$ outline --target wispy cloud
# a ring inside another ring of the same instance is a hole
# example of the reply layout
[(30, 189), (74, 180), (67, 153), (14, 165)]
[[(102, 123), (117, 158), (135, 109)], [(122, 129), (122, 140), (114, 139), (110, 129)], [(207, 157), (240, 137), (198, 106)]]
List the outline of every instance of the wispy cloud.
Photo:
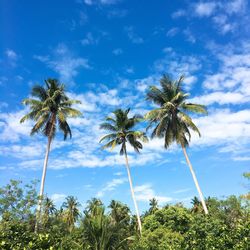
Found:
[(74, 84), (74, 77), (78, 75), (78, 70), (81, 68), (87, 69), (91, 69), (88, 59), (80, 57), (74, 55), (65, 44), (61, 43), (55, 48), (53, 52), (53, 56), (49, 56), (47, 55), (43, 56), (39, 55), (35, 55), (34, 58), (44, 63), (50, 68), (60, 75), (60, 80), (68, 84)]
[(123, 184), (123, 183), (127, 182), (127, 178), (116, 178), (114, 179), (113, 179), (109, 182), (106, 183), (105, 187), (103, 187), (99, 192), (98, 190), (97, 197), (103, 197), (107, 191), (108, 192), (115, 190), (118, 186)]
[(126, 26), (128, 27), (124, 27), (126, 28), (124, 29), (127, 34), (128, 37), (131, 42), (135, 44), (140, 44), (144, 42), (144, 39), (138, 35), (135, 31), (133, 26)]
[(200, 17), (208, 17), (212, 15), (215, 11), (217, 6), (216, 2), (200, 2), (195, 4), (194, 3), (194, 8), (195, 14), (199, 16)]
[(136, 198), (138, 201), (149, 202), (150, 199), (154, 198), (160, 203), (158, 204), (163, 204), (169, 202), (173, 200), (173, 198), (165, 196), (156, 195), (154, 190), (153, 189), (151, 184), (143, 184), (145, 185), (136, 186), (134, 189)]
[(64, 201), (67, 196), (67, 195), (60, 193), (55, 193), (51, 195), (51, 199), (56, 203), (60, 203)]
[(93, 5), (97, 4), (102, 5), (113, 5), (118, 3), (119, 2), (121, 1), (119, 0), (84, 0), (84, 3), (88, 5)]

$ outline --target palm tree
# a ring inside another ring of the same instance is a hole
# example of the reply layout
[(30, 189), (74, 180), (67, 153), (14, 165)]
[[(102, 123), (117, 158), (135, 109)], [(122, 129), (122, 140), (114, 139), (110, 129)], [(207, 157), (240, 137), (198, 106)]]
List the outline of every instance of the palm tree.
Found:
[(69, 99), (66, 94), (64, 85), (59, 83), (56, 79), (49, 79), (45, 81), (45, 87), (37, 85), (32, 88), (31, 94), (32, 98), (28, 98), (23, 100), (23, 104), (30, 106), (30, 112), (23, 117), (20, 121), (22, 123), (27, 120), (31, 120), (35, 121), (35, 125), (33, 127), (31, 131), (31, 135), (41, 132), (48, 138), (47, 147), (43, 166), (43, 170), (40, 189), (39, 198), (37, 209), (37, 214), (36, 227), (35, 231), (37, 230), (38, 222), (40, 215), (42, 201), (42, 197), (44, 192), (44, 186), (49, 155), (50, 151), (51, 143), (56, 134), (56, 130), (58, 129), (62, 131), (64, 135), (64, 140), (66, 140), (68, 136), (72, 136), (70, 128), (67, 122), (67, 117), (76, 117), (81, 115), (81, 112), (71, 107), (73, 104), (80, 103), (79, 101)]
[(86, 213), (94, 215), (96, 214), (99, 207), (103, 207), (103, 204), (101, 200), (96, 198), (92, 198), (92, 199), (87, 201), (87, 205), (85, 210), (85, 214)]
[(151, 214), (155, 213), (158, 209), (158, 202), (155, 198), (151, 198), (153, 199), (150, 199), (149, 204), (150, 208), (149, 209), (149, 213)]
[(189, 95), (182, 90), (182, 83), (185, 77), (181, 76), (177, 81), (172, 81), (168, 76), (164, 75), (163, 76), (160, 81), (161, 89), (160, 89), (155, 86), (151, 86), (149, 91), (147, 94), (147, 99), (153, 101), (159, 108), (154, 109), (146, 114), (145, 118), (150, 121), (149, 128), (154, 124), (157, 124), (153, 130), (151, 137), (157, 137), (164, 138), (164, 145), (167, 149), (174, 141), (181, 146), (188, 165), (189, 167), (199, 195), (205, 214), (208, 214), (208, 210), (204, 200), (203, 195), (199, 186), (197, 179), (186, 151), (186, 147), (190, 145), (189, 144), (191, 138), (190, 129), (197, 133), (200, 137), (200, 133), (197, 127), (193, 122), (191, 118), (187, 113), (207, 114), (205, 106), (186, 102)]
[(113, 112), (114, 117), (107, 117), (105, 122), (100, 125), (100, 128), (108, 131), (112, 133), (106, 135), (101, 138), (100, 143), (106, 140), (106, 144), (102, 148), (104, 149), (109, 148), (113, 149), (117, 145), (121, 146), (120, 151), (120, 155), (124, 155), (125, 157), (126, 166), (131, 192), (132, 197), (134, 204), (137, 217), (138, 225), (139, 230), (140, 234), (142, 229), (140, 216), (134, 193), (132, 181), (129, 164), (128, 160), (127, 149), (126, 145), (128, 143), (133, 147), (135, 151), (139, 153), (139, 151), (144, 147), (140, 141), (147, 142), (147, 138), (144, 132), (132, 130), (134, 126), (138, 124), (143, 118), (139, 115), (135, 115), (129, 119), (128, 114), (131, 109), (124, 110), (118, 109)]
[(128, 249), (127, 241), (133, 238), (129, 237), (121, 231), (123, 227), (120, 223), (115, 223), (109, 215), (105, 215), (105, 210), (104, 206), (97, 206), (96, 210), (94, 215), (85, 211), (85, 215), (83, 220), (84, 236), (85, 241), (88, 245), (87, 249), (94, 250), (99, 250)]
[(192, 206), (191, 211), (195, 213), (199, 212), (201, 208), (201, 203), (198, 198), (198, 197), (195, 196), (191, 201)]
[(129, 208), (125, 205), (120, 202), (113, 200), (109, 203), (111, 204), (108, 206), (111, 210), (110, 215), (113, 220), (117, 223), (123, 223), (128, 225), (130, 220), (129, 212), (130, 212)]
[(53, 201), (53, 200), (49, 199), (51, 198), (46, 197), (43, 202), (43, 213), (44, 221), (44, 225), (47, 225), (49, 221), (50, 215), (53, 215), (56, 211), (57, 210), (55, 205)]
[(71, 232), (74, 227), (75, 222), (76, 222), (80, 215), (80, 212), (78, 208), (80, 205), (80, 204), (75, 197), (71, 196), (67, 196), (69, 197), (66, 197), (66, 200), (61, 207), (65, 209), (63, 213), (65, 217), (65, 219), (68, 225), (69, 229)]

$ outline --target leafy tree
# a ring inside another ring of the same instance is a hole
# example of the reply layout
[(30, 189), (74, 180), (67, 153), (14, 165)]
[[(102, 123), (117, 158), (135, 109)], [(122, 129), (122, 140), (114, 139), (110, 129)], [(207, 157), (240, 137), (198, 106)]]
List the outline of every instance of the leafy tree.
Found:
[(33, 218), (33, 213), (32, 213), (34, 205), (37, 203), (37, 195), (36, 188), (37, 180), (30, 183), (32, 184), (27, 184), (23, 186), (21, 181), (14, 180), (10, 180), (10, 183), (0, 189), (0, 217), (4, 220), (24, 220), (22, 221), (29, 220), (32, 224)]
[(57, 128), (63, 132), (64, 136), (64, 140), (66, 140), (68, 136), (72, 137), (71, 130), (67, 121), (67, 117), (76, 117), (81, 115), (81, 112), (71, 107), (74, 104), (79, 103), (79, 101), (69, 99), (65, 92), (65, 86), (59, 82), (55, 79), (46, 79), (45, 82), (45, 87), (37, 85), (32, 88), (31, 94), (32, 98), (28, 98), (23, 100), (23, 105), (28, 105), (30, 109), (29, 113), (24, 116), (20, 121), (22, 123), (27, 120), (31, 120), (35, 121), (35, 125), (33, 127), (31, 131), (31, 135), (41, 132), (48, 138), (46, 153), (44, 161), (43, 171), (39, 196), (40, 196), (37, 209), (37, 216), (36, 229), (40, 214), (42, 201), (42, 197), (44, 192), (44, 185), (51, 143), (56, 134)]
[(134, 204), (137, 217), (139, 231), (141, 235), (141, 229), (142, 229), (140, 216), (134, 192), (127, 153), (127, 142), (133, 147), (135, 151), (139, 153), (143, 146), (141, 142), (147, 142), (147, 138), (144, 132), (132, 130), (143, 118), (139, 115), (135, 115), (130, 118), (128, 116), (130, 109), (124, 110), (118, 109), (113, 112), (114, 117), (107, 117), (105, 122), (101, 124), (100, 128), (108, 131), (112, 133), (106, 135), (101, 138), (100, 142), (106, 141), (106, 144), (102, 148), (104, 149), (109, 148), (113, 149), (117, 145), (121, 146), (120, 150), (120, 154), (125, 156), (126, 167), (130, 186), (131, 193)]
[[(246, 180), (250, 181), (250, 172), (245, 172), (244, 174), (243, 172), (243, 176)], [(250, 191), (247, 192), (249, 193), (242, 195), (242, 199), (243, 198), (247, 200), (250, 201)], [(247, 186), (246, 184), (246, 187), (249, 191), (250, 189), (250, 187), (249, 182)]]
[(62, 207), (65, 209), (63, 213), (64, 215), (64, 217), (68, 225), (69, 229), (69, 231), (72, 231), (74, 227), (75, 222), (76, 222), (80, 215), (80, 212), (78, 208), (80, 205), (80, 204), (75, 197), (71, 196), (67, 196), (69, 197), (66, 197), (66, 201), (63, 203)]
[(191, 112), (199, 114), (206, 114), (207, 112), (205, 106), (186, 102), (189, 95), (185, 93), (182, 87), (182, 83), (184, 79), (183, 75), (176, 81), (172, 81), (168, 76), (164, 75), (163, 76), (160, 81), (161, 89), (160, 89), (155, 86), (151, 86), (149, 91), (147, 94), (147, 99), (153, 101), (159, 108), (154, 109), (146, 114), (145, 118), (150, 122), (149, 128), (150, 127), (156, 124), (151, 136), (152, 138), (157, 137), (164, 138), (164, 147), (167, 148), (174, 142), (175, 142), (181, 146), (188, 165), (189, 167), (201, 201), (205, 214), (208, 214), (208, 210), (206, 205), (194, 171), (186, 151), (186, 147), (188, 147), (191, 136), (190, 129), (197, 133), (200, 137), (200, 133), (197, 127), (193, 122), (191, 117), (187, 114)]

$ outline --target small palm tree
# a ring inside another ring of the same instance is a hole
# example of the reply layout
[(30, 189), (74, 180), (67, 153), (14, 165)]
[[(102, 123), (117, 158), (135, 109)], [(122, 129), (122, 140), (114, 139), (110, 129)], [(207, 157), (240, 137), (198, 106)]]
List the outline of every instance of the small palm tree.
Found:
[(135, 115), (129, 119), (128, 114), (131, 109), (124, 110), (118, 109), (113, 112), (114, 117), (107, 117), (105, 122), (101, 124), (100, 128), (108, 131), (112, 133), (106, 135), (101, 138), (100, 142), (106, 141), (106, 144), (102, 147), (103, 149), (110, 148), (112, 149), (119, 144), (120, 148), (120, 154), (125, 156), (126, 167), (130, 186), (132, 198), (133, 200), (137, 217), (138, 225), (139, 230), (140, 234), (142, 229), (140, 216), (135, 196), (132, 181), (129, 164), (128, 160), (127, 149), (126, 145), (128, 143), (133, 147), (135, 151), (139, 153), (143, 146), (141, 142), (147, 142), (147, 138), (144, 132), (131, 130), (143, 119), (140, 115)]
[(104, 206), (97, 206), (96, 210), (94, 215), (85, 211), (85, 215), (83, 219), (84, 237), (85, 241), (88, 246), (86, 249), (95, 250), (99, 250), (128, 249), (127, 241), (132, 239), (122, 232), (122, 225), (119, 223), (115, 223), (109, 215), (105, 215), (105, 210)]
[(68, 225), (69, 229), (70, 233), (74, 227), (75, 222), (76, 222), (80, 215), (80, 212), (78, 208), (80, 205), (80, 204), (75, 197), (71, 196), (67, 196), (69, 197), (66, 197), (66, 200), (61, 207), (65, 209), (63, 213), (66, 221)]
[(155, 198), (151, 198), (153, 199), (150, 199), (149, 204), (150, 208), (149, 209), (149, 213), (151, 214), (155, 213), (158, 209), (158, 202)]
[(55, 79), (49, 79), (44, 81), (46, 85), (45, 87), (37, 85), (32, 88), (31, 94), (32, 98), (28, 98), (23, 100), (23, 104), (30, 106), (30, 112), (23, 117), (20, 121), (22, 123), (27, 120), (31, 120), (35, 121), (35, 125), (33, 127), (31, 131), (31, 135), (41, 132), (48, 138), (46, 153), (44, 161), (43, 170), (40, 189), (38, 206), (37, 209), (37, 217), (35, 231), (37, 230), (38, 222), (40, 215), (41, 210), (42, 198), (44, 191), (44, 186), (49, 155), (50, 151), (51, 143), (56, 134), (56, 130), (58, 129), (62, 131), (64, 135), (64, 140), (66, 140), (68, 136), (72, 136), (70, 127), (67, 121), (67, 117), (76, 117), (81, 115), (81, 112), (77, 110), (72, 108), (72, 104), (81, 103), (78, 101), (69, 99), (65, 92), (65, 86), (61, 84)]
[(99, 207), (103, 207), (103, 204), (101, 200), (97, 198), (93, 198), (87, 201), (87, 205), (85, 211), (86, 213), (90, 214), (95, 215), (97, 210)]
[(51, 215), (53, 215), (56, 211), (57, 210), (55, 205), (53, 201), (53, 200), (49, 199), (51, 198), (46, 197), (43, 202), (43, 224), (46, 226), (48, 223)]
[(189, 142), (191, 137), (190, 129), (197, 133), (200, 137), (200, 133), (197, 127), (193, 122), (191, 118), (187, 113), (193, 112), (199, 114), (207, 114), (205, 106), (186, 102), (189, 95), (182, 90), (182, 83), (185, 77), (181, 76), (177, 81), (172, 81), (168, 76), (164, 75), (160, 81), (161, 89), (151, 85), (149, 92), (147, 94), (147, 99), (152, 101), (160, 107), (151, 111), (146, 114), (145, 118), (150, 121), (150, 128), (153, 124), (157, 124), (153, 130), (151, 137), (164, 137), (164, 145), (166, 149), (174, 142), (181, 145), (183, 152), (190, 170), (198, 192), (200, 197), (205, 214), (208, 214), (208, 210), (204, 200), (203, 195), (199, 186), (197, 179), (186, 151), (186, 147), (189, 146)]
[(115, 221), (117, 223), (129, 224), (130, 218), (129, 214), (130, 212), (129, 208), (125, 205), (120, 202), (113, 200), (110, 203), (109, 207), (111, 210), (110, 215), (114, 222)]
[(49, 215), (47, 216), (51, 215), (57, 210), (55, 205), (53, 201), (54, 200), (49, 199), (51, 198), (46, 197), (46, 199), (44, 201), (44, 214)]

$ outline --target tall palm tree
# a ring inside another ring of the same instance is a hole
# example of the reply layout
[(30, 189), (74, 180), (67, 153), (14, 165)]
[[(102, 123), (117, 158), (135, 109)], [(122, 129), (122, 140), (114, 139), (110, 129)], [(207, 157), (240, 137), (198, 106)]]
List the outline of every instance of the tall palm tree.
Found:
[(80, 204), (75, 197), (71, 196), (67, 196), (69, 197), (66, 197), (66, 200), (61, 207), (65, 209), (63, 214), (64, 214), (66, 222), (67, 222), (69, 228), (69, 232), (70, 230), (71, 232), (74, 227), (75, 222), (76, 222), (80, 215), (80, 212), (78, 206), (79, 208)]
[(68, 98), (65, 92), (65, 86), (59, 82), (55, 79), (46, 79), (45, 82), (45, 87), (37, 85), (32, 88), (31, 95), (32, 97), (23, 100), (23, 104), (30, 107), (29, 113), (24, 116), (20, 121), (22, 123), (27, 120), (31, 120), (35, 121), (35, 125), (33, 127), (31, 131), (31, 135), (41, 132), (48, 138), (47, 147), (43, 166), (43, 170), (40, 189), (38, 206), (37, 207), (37, 214), (36, 227), (35, 232), (37, 229), (38, 221), (40, 217), (41, 206), (42, 202), (42, 198), (44, 191), (44, 186), (49, 155), (50, 151), (51, 143), (56, 134), (56, 130), (58, 129), (62, 131), (64, 135), (64, 140), (66, 140), (68, 136), (72, 136), (70, 127), (67, 121), (67, 117), (76, 117), (81, 115), (81, 112), (73, 108), (72, 109), (72, 105), (80, 102), (76, 100), (72, 100)]
[(189, 144), (191, 137), (190, 129), (197, 133), (200, 136), (199, 130), (193, 122), (191, 118), (188, 114), (191, 113), (203, 114), (207, 114), (205, 106), (197, 104), (189, 103), (187, 102), (188, 94), (183, 91), (182, 85), (184, 78), (182, 75), (177, 81), (172, 81), (168, 76), (164, 75), (163, 76), (160, 81), (161, 89), (155, 86), (151, 86), (149, 91), (147, 94), (147, 99), (152, 101), (160, 107), (154, 109), (146, 114), (145, 118), (150, 121), (149, 128), (154, 124), (157, 124), (153, 130), (151, 137), (164, 137), (164, 145), (167, 149), (174, 141), (181, 146), (188, 165), (189, 167), (201, 201), (205, 214), (208, 214), (208, 210), (206, 205), (194, 171), (186, 151), (186, 147), (190, 145)]
[(140, 234), (142, 229), (140, 216), (135, 196), (132, 181), (129, 164), (128, 160), (127, 149), (127, 142), (133, 147), (135, 151), (139, 153), (143, 146), (141, 142), (147, 142), (147, 138), (144, 132), (132, 130), (143, 118), (139, 115), (135, 115), (129, 119), (128, 114), (131, 109), (124, 110), (118, 109), (113, 112), (114, 117), (107, 117), (105, 122), (100, 125), (100, 128), (108, 131), (112, 133), (106, 135), (101, 138), (100, 143), (106, 140), (106, 144), (102, 147), (103, 149), (110, 148), (112, 149), (119, 144), (120, 148), (120, 155), (124, 155), (125, 157), (126, 166), (131, 193), (134, 204), (137, 217), (138, 225), (139, 230)]

